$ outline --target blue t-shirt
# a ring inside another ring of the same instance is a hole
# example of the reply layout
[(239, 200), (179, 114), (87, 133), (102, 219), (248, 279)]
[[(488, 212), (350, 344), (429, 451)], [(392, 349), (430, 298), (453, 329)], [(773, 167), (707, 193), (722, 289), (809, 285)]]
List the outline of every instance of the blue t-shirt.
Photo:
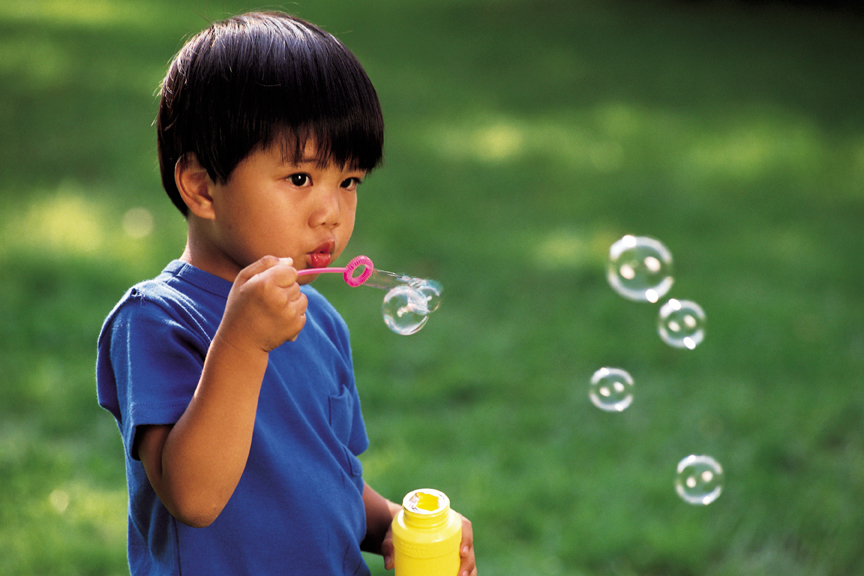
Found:
[(344, 575), (369, 574), (359, 548), (366, 531), (362, 471), (357, 456), (369, 446), (354, 379), (347, 327), (334, 308), (314, 288), (302, 287), (308, 299), (307, 320), (296, 341), (286, 343), (272, 351), (261, 389), (249, 458), (239, 484), (220, 516), (207, 528), (191, 528), (171, 516), (153, 491), (140, 461), (131, 452), (139, 425), (174, 424), (183, 414), (197, 386), (207, 351), (221, 320), (232, 283), (175, 260), (155, 279), (131, 287), (106, 320), (98, 341), (97, 382), (99, 404), (114, 414), (124, 442), (129, 496), (128, 552), (131, 575), (248, 575), (252, 576), (281, 574)]

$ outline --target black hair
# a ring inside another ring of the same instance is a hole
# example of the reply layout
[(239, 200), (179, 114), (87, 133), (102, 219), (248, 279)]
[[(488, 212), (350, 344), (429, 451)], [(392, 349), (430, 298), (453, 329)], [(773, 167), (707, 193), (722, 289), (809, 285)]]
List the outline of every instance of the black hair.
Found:
[(175, 57), (161, 86), (159, 112), (156, 120), (158, 153), (163, 186), (176, 207), (186, 216), (188, 210), (179, 193), (174, 178), (175, 164), (191, 151), (215, 182), (225, 183), (239, 163), (257, 148), (282, 144), (285, 157), (300, 162), (307, 139), (313, 139), (317, 147), (317, 161), (322, 165), (334, 164), (370, 172), (383, 158), (383, 119), (375, 89), (356, 57), (332, 35), (301, 19), (279, 12), (261, 12), (236, 16), (213, 24), (189, 40)]

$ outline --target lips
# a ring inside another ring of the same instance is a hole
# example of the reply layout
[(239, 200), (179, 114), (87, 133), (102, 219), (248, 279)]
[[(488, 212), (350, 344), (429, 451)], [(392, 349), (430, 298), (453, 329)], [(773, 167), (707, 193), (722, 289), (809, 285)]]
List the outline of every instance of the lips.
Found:
[(334, 242), (328, 241), (323, 243), (313, 251), (307, 254), (307, 256), (309, 263), (312, 268), (324, 268), (330, 265), (332, 258), (332, 253), (334, 249)]

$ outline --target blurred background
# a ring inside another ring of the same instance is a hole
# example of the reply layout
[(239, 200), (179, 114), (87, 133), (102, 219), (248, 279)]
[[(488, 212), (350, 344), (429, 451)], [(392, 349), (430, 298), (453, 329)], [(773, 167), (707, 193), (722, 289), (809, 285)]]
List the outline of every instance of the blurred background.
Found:
[[(159, 186), (154, 127), (158, 83), (183, 40), (217, 19), (254, 8), (282, 8), (323, 26), (357, 54), (379, 91), (387, 125), (386, 164), (361, 186), (357, 230), (344, 258), (367, 253), (379, 268), (440, 280), (445, 289), (443, 304), (422, 331), (406, 338), (388, 331), (380, 316), (381, 290), (348, 288), (334, 276), (315, 283), (343, 314), (352, 332), (357, 377), (372, 446), (363, 458), (367, 482), (396, 502), (415, 487), (438, 487), (474, 524), (479, 572), (485, 575), (864, 575), (864, 397), (861, 386), (864, 369), (864, 16), (854, 3), (645, 0), (314, 0), (261, 4), (236, 0), (5, 0), (0, 8), (0, 573), (11, 575), (124, 575), (126, 495), (121, 443), (113, 419), (95, 403), (95, 340), (105, 316), (130, 284), (154, 276), (184, 248), (184, 223)], [(604, 275), (610, 244), (627, 233), (660, 238), (675, 258), (675, 282), (669, 295), (701, 303), (707, 315), (706, 339), (693, 351), (668, 347), (656, 334), (657, 305), (631, 302), (613, 292)], [(676, 464), (688, 454), (711, 454), (726, 470), (723, 494), (709, 506), (687, 505), (673, 490)], [(625, 368), (635, 379), (633, 404), (623, 413), (602, 412), (588, 400), (588, 380), (601, 365)], [(385, 574), (379, 558), (368, 557), (374, 574)]]

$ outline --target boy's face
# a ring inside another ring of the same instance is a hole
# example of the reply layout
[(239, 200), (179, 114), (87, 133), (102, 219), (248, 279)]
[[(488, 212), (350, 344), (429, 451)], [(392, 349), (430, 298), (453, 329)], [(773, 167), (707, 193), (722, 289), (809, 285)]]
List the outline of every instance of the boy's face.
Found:
[[(357, 201), (356, 188), (365, 175), (365, 171), (332, 165), (322, 168), (317, 164), (315, 142), (307, 142), (303, 158), (298, 165), (284, 158), (279, 145), (255, 150), (237, 166), (225, 184), (210, 183), (215, 218), (206, 222), (203, 240), (209, 244), (204, 253), (208, 254), (205, 270), (232, 281), (240, 270), (266, 255), (292, 258), (296, 269), (327, 267), (342, 253), (353, 232)], [(302, 284), (311, 282), (316, 276), (303, 275), (298, 281)]]

